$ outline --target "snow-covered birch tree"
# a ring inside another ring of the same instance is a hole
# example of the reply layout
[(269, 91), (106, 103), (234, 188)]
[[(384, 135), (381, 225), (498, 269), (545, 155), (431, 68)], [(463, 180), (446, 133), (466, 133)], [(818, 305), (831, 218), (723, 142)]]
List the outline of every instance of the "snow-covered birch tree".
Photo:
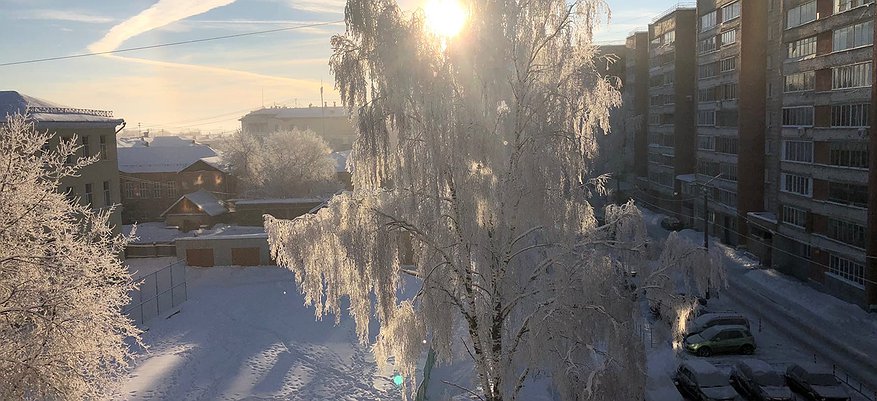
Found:
[[(439, 38), (425, 31), (423, 13), (403, 14), (393, 0), (348, 0), (345, 12), (346, 34), (332, 38), (334, 54), (330, 62), (344, 103), (354, 116), (359, 135), (352, 153), (355, 191), (335, 197), (321, 212), (285, 222), (266, 215), (265, 224), (274, 259), (294, 271), (307, 303), (314, 306), (318, 317), (342, 314), (342, 299), (347, 299), (361, 342), (369, 341), (369, 321), (381, 323), (374, 350), (379, 365), (392, 355), (411, 392), (415, 368), (425, 349), (432, 347), (443, 363), (462, 356), (471, 359), (477, 373), (473, 383), (455, 383), (487, 401), (515, 400), (525, 386), (545, 385), (534, 377), (550, 377), (552, 389), (565, 400), (642, 400), (645, 380), (644, 355), (638, 330), (643, 318), (625, 281), (625, 271), (644, 267), (645, 227), (639, 210), (631, 204), (608, 208), (606, 226), (598, 227), (589, 198), (605, 188), (606, 176), (593, 177), (597, 133), (609, 132), (609, 111), (621, 102), (616, 86), (596, 72), (592, 29), (608, 12), (602, 0), (530, 0), (526, 2), (479, 0), (466, 3), (470, 19), (455, 38)], [(414, 297), (398, 298), (405, 274), (415, 277)], [(406, 243), (412, 243), (413, 265), (404, 264), (401, 257)], [(673, 273), (659, 270), (650, 280)]]
[(263, 137), (257, 137), (239, 132), (222, 144), (223, 157), (231, 165), (233, 174), (237, 177), (243, 194), (248, 196), (267, 197), (286, 197), (330, 194), (341, 188), (341, 184), (335, 179), (335, 163), (329, 156), (331, 150), (323, 138), (308, 130), (293, 129), (289, 131), (279, 131)]
[(55, 148), (44, 147), (51, 138), (51, 134), (36, 132), (23, 116), (15, 115), (0, 123), (0, 263), (0, 400), (96, 399), (112, 388), (112, 382), (125, 367), (130, 355), (124, 339), (139, 337), (139, 332), (121, 311), (129, 301), (128, 291), (134, 287), (131, 278), (118, 257), (127, 241), (125, 237), (114, 235), (108, 222), (109, 211), (96, 212), (67, 198), (58, 190), (60, 179), (76, 175), (78, 170), (95, 160), (87, 158), (67, 165), (67, 157), (76, 153), (75, 141), (63, 141)]

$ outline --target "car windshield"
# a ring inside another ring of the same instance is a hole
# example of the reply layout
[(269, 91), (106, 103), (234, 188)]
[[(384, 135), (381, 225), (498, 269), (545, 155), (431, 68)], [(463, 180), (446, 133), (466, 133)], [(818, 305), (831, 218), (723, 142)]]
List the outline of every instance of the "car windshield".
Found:
[(814, 385), (828, 386), (833, 385), (837, 385), (838, 381), (833, 374), (825, 373), (819, 373), (817, 374), (813, 374), (809, 376), (809, 382)]
[(784, 380), (782, 376), (775, 372), (766, 372), (760, 374), (756, 376), (756, 381), (759, 385), (766, 386), (782, 386), (785, 384)]

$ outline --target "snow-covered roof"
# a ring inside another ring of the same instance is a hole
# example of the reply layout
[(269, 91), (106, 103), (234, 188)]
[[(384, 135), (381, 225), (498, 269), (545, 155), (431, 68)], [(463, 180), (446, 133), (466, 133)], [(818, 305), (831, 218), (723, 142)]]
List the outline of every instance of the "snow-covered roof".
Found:
[(347, 172), (352, 171), (349, 168), (347, 163), (351, 150), (347, 150), (345, 151), (339, 151), (333, 152), (329, 155), (335, 162), (336, 173)]
[(127, 173), (179, 172), (200, 159), (217, 156), (216, 152), (208, 146), (190, 142), (185, 146), (174, 146), (122, 147), (118, 148), (118, 161), (119, 171)]
[(243, 199), (233, 200), (236, 205), (256, 205), (279, 204), (293, 205), (297, 204), (320, 203), (325, 201), (324, 199), (316, 198), (277, 198), (273, 199)]
[(229, 163), (224, 160), (221, 156), (217, 155), (217, 156), (204, 157), (200, 159), (200, 160), (209, 165), (219, 170), (227, 173), (231, 171), (231, 167)]
[(202, 211), (210, 216), (216, 216), (228, 213), (228, 211), (223, 202), (218, 199), (211, 193), (202, 189), (193, 193), (185, 194), (160, 215), (164, 216), (169, 213), (172, 209), (184, 199), (187, 199), (197, 206)]
[(777, 371), (771, 365), (764, 361), (757, 359), (748, 358), (740, 361), (739, 364), (744, 365), (751, 371), (754, 375), (759, 376), (771, 373)]
[(88, 123), (115, 126), (124, 122), (124, 119), (114, 118), (111, 111), (76, 108), (69, 107), (41, 99), (22, 94), (16, 91), (0, 91), (0, 119), (5, 122), (8, 115), (19, 113), (27, 113), (30, 120), (39, 123), (62, 123), (77, 124)]
[(278, 107), (273, 107), (269, 108), (264, 108), (257, 110), (251, 112), (241, 118), (243, 120), (255, 116), (266, 116), (279, 119), (308, 118), (333, 117), (347, 117), (347, 112), (345, 108), (341, 107), (312, 107), (300, 108)]

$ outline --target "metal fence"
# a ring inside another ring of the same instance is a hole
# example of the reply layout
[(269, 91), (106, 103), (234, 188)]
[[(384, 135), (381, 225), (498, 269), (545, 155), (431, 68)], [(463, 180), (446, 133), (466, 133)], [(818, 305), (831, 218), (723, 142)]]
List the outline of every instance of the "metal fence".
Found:
[(140, 284), (138, 288), (130, 293), (131, 303), (122, 312), (127, 315), (136, 323), (141, 325), (158, 316), (165, 316), (176, 310), (180, 304), (187, 300), (186, 265), (184, 261), (179, 261), (143, 277), (138, 280)]

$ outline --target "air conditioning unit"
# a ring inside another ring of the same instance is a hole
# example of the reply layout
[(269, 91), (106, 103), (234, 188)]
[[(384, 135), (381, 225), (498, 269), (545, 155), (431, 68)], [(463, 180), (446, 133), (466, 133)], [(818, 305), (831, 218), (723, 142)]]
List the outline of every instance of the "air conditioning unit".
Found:
[(807, 132), (807, 128), (805, 127), (798, 127), (797, 129), (799, 137), (803, 137), (806, 136)]
[(864, 137), (868, 136), (869, 132), (868, 128), (864, 127), (860, 127), (859, 129), (858, 127), (858, 134), (860, 138), (864, 138)]

